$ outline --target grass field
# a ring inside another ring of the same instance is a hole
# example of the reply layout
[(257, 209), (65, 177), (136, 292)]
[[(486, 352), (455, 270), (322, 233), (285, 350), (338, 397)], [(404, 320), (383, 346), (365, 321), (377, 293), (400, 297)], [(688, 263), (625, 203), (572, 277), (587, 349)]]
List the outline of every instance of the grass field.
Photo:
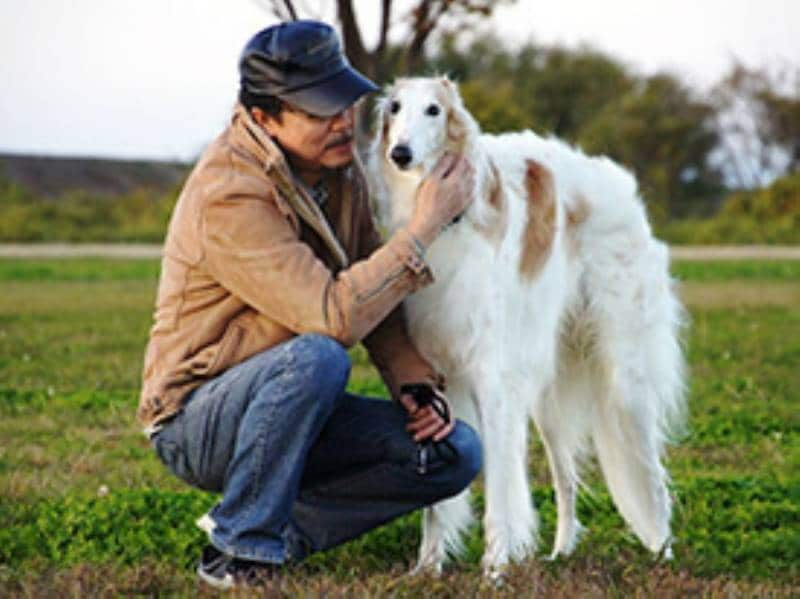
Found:
[[(417, 515), (407, 517), (289, 571), (276, 589), (289, 595), (504, 596), (644, 595), (789, 596), (800, 594), (800, 379), (800, 262), (677, 263), (674, 268), (692, 316), (688, 353), (692, 373), (689, 428), (681, 444), (670, 450), (668, 461), (674, 479), (676, 558), (668, 565), (654, 561), (625, 528), (596, 473), (590, 473), (578, 509), (588, 531), (572, 558), (551, 563), (543, 559), (552, 543), (555, 520), (553, 496), (542, 448), (534, 437), (529, 455), (535, 498), (543, 519), (540, 558), (514, 566), (504, 589), (485, 588), (480, 577), (481, 532), (477, 525), (469, 538), (467, 555), (438, 580), (406, 577), (419, 539)], [(6, 260), (0, 264), (0, 596), (212, 595), (196, 585), (193, 568), (204, 539), (192, 521), (214, 503), (216, 497), (186, 488), (160, 465), (134, 419), (142, 352), (147, 336), (158, 273), (156, 261), (68, 260)], [(353, 390), (382, 389), (362, 350), (354, 350)], [(476, 508), (482, 504), (481, 481), (476, 483)]]

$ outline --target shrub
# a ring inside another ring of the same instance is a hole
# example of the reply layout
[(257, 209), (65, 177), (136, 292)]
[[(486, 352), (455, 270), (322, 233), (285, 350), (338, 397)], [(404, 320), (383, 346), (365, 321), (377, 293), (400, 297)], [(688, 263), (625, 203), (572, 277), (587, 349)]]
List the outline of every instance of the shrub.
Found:
[(718, 214), (714, 218), (676, 220), (657, 227), (658, 234), (668, 242), (681, 244), (800, 244), (800, 173), (796, 173), (777, 180), (766, 188), (735, 192), (725, 200)]
[(85, 242), (109, 241), (118, 242), (159, 242), (163, 240), (171, 212), (180, 191), (177, 187), (169, 193), (157, 193), (143, 188), (117, 198), (99, 196), (82, 191), (71, 191), (55, 199), (37, 197), (23, 187), (0, 177), (0, 241), (44, 242), (48, 241)]

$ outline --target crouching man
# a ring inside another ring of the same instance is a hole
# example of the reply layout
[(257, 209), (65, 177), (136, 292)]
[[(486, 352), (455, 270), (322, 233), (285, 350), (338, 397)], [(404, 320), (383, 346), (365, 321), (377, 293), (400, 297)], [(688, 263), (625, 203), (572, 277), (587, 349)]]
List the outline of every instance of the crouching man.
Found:
[[(173, 213), (165, 244), (155, 317), (145, 357), (142, 393), (138, 413), (159, 457), (173, 473), (194, 487), (222, 493), (221, 501), (197, 523), (208, 532), (209, 543), (200, 556), (198, 576), (217, 588), (231, 588), (271, 578), (286, 564), (352, 539), (394, 518), (460, 492), (476, 475), (482, 462), (476, 433), (461, 421), (450, 421), (442, 393), (431, 406), (401, 391), (406, 383), (440, 390), (442, 381), (410, 343), (405, 326), (401, 300), (433, 280), (423, 255), (442, 227), (463, 211), (472, 197), (473, 170), (461, 157), (445, 156), (421, 190), (411, 222), (382, 245), (373, 221), (363, 176), (353, 158), (354, 102), (377, 87), (346, 63), (336, 33), (322, 22), (298, 21), (263, 29), (247, 43), (240, 58), (240, 98), (227, 128), (206, 150), (187, 181)], [(396, 401), (365, 398), (345, 392), (350, 366), (346, 348), (362, 341)]]

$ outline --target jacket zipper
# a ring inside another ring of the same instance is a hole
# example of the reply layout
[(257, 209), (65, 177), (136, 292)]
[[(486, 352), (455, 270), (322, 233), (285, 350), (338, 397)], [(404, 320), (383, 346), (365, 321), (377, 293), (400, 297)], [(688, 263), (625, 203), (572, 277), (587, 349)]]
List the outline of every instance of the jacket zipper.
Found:
[(356, 295), (356, 298), (359, 303), (364, 303), (372, 299), (383, 291), (401, 276), (406, 269), (406, 265), (402, 265), (388, 276), (375, 288), (365, 293)]

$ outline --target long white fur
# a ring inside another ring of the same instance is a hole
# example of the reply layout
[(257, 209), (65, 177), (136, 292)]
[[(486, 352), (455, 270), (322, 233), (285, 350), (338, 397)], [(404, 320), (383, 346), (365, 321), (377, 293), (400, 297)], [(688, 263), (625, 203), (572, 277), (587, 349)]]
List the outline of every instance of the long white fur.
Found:
[[(558, 523), (552, 557), (572, 552), (581, 529), (575, 513), (579, 457), (594, 450), (617, 508), (648, 550), (669, 553), (671, 504), (667, 474), (661, 462), (664, 445), (683, 418), (685, 377), (680, 335), (684, 314), (668, 274), (668, 249), (652, 235), (634, 177), (609, 159), (589, 157), (557, 140), (542, 138), (530, 131), (499, 135), (484, 135), (464, 107), (455, 85), (444, 78), (399, 79), (378, 105), (380, 125), (367, 163), (384, 222), (391, 231), (406, 224), (413, 211), (417, 187), (445, 150), (463, 152), (476, 170), (475, 200), (459, 222), (447, 228), (426, 252), (436, 282), (406, 299), (410, 333), (420, 352), (448, 377), (448, 395), (456, 415), (477, 427), (483, 442), (486, 507), (484, 569), (489, 576), (499, 575), (509, 561), (523, 559), (536, 549), (538, 521), (528, 485), (528, 417), (533, 418), (546, 448), (557, 497)], [(525, 178), (529, 159), (546, 168), (554, 178), (557, 211), (553, 246), (542, 268), (533, 279), (520, 276), (523, 231), (528, 220)], [(425, 511), (418, 568), (439, 572), (447, 553), (460, 551), (462, 533), (472, 520), (467, 491)], [(491, 189), (499, 183), (507, 222), (502, 238), (494, 240), (485, 232), (500, 227), (496, 208), (490, 205)], [(408, 145), (413, 157), (408, 169), (399, 169), (389, 155), (397, 144)], [(582, 213), (584, 219), (568, 231), (567, 214)], [(431, 105), (439, 106), (439, 114), (429, 114)]]

